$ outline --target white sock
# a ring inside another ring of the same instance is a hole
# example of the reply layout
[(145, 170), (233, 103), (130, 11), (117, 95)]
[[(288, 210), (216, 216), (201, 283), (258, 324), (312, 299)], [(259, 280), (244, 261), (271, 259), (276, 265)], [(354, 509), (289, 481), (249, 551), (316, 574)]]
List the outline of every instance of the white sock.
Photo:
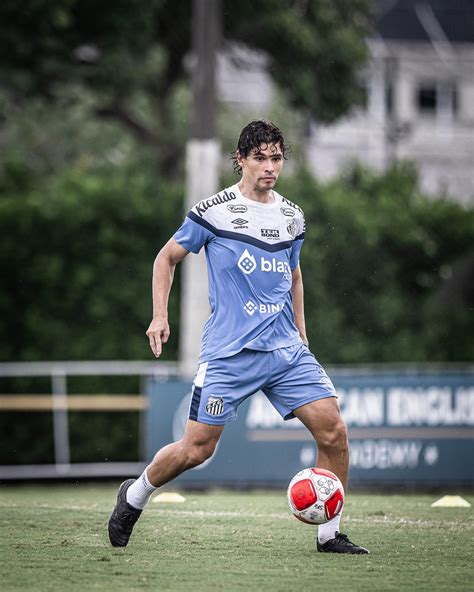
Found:
[(329, 540), (335, 538), (336, 532), (339, 531), (339, 527), (341, 518), (342, 511), (341, 513), (331, 520), (326, 523), (319, 526), (318, 531), (318, 539), (319, 543), (323, 544)]
[(141, 476), (137, 478), (135, 482), (128, 488), (126, 495), (127, 502), (136, 509), (143, 509), (152, 494), (157, 488), (149, 482), (145, 469)]

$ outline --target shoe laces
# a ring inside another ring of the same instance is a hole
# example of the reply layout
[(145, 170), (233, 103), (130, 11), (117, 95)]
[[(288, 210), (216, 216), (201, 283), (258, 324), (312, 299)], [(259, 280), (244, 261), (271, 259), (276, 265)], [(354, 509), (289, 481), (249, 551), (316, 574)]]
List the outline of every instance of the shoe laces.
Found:
[(355, 546), (354, 543), (353, 543), (349, 540), (348, 535), (338, 532), (335, 538), (338, 540), (344, 541), (346, 543), (350, 545)]
[(127, 528), (127, 529), (131, 529), (136, 521), (137, 517), (136, 512), (129, 510), (125, 510), (121, 513), (120, 518), (121, 523), (122, 522), (123, 526)]

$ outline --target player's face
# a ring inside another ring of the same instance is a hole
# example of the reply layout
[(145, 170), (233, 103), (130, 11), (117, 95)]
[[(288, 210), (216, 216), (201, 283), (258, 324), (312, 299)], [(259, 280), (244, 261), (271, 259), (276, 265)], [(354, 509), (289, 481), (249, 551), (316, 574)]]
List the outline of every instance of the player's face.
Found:
[(279, 144), (261, 144), (259, 148), (255, 148), (247, 157), (239, 157), (238, 161), (242, 169), (242, 177), (243, 181), (252, 185), (254, 190), (258, 192), (267, 192), (273, 188), (279, 176), (283, 163), (283, 156), (281, 148)]

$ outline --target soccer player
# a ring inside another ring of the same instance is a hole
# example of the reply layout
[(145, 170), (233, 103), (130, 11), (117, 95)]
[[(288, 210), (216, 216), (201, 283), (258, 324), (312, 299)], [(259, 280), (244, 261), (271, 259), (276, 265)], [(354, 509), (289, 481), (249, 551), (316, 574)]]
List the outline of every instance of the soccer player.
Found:
[[(308, 348), (305, 326), (302, 273), (298, 262), (305, 229), (303, 212), (298, 206), (276, 192), (274, 188), (282, 168), (287, 148), (282, 132), (271, 122), (258, 120), (250, 122), (242, 131), (233, 157), (234, 168), (241, 176), (240, 182), (196, 204), (187, 215), (182, 225), (156, 256), (153, 269), (153, 318), (146, 333), (155, 357), (159, 357), (170, 333), (167, 317), (167, 304), (176, 266), (189, 252), (198, 253), (204, 246), (207, 260), (211, 314), (204, 328), (199, 363), (194, 380), (188, 420), (183, 438), (162, 448), (138, 479), (125, 480), (119, 488), (116, 505), (109, 521), (109, 537), (113, 546), (127, 546), (134, 525), (152, 493), (186, 470), (201, 464), (212, 455), (227, 422), (236, 418), (237, 408), (249, 396), (261, 389), (284, 419), (299, 418), (315, 439), (318, 451), (317, 466), (333, 471), (347, 488), (348, 450), (347, 429), (341, 417), (334, 385)], [(316, 547), (319, 552), (366, 554), (368, 550), (352, 543), (339, 529), (340, 515), (319, 527)]]

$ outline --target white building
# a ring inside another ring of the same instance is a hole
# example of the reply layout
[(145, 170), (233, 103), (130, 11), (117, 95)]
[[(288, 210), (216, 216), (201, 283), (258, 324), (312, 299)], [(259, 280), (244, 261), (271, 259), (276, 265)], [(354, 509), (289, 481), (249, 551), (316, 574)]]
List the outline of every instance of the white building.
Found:
[(365, 73), (368, 95), (366, 109), (357, 109), (336, 124), (327, 126), (313, 124), (308, 149), (310, 167), (321, 179), (330, 179), (350, 162), (357, 159), (381, 171), (395, 160), (408, 159), (417, 163), (422, 191), (434, 195), (447, 193), (465, 203), (474, 203), (474, 3), (470, 0), (433, 0), (427, 1), (387, 0), (378, 3), (380, 14), (377, 25), (377, 35), (368, 41), (371, 58)]
[[(417, 163), (421, 188), (426, 194), (437, 195), (446, 193), (462, 202), (474, 204), (474, 0), (377, 0), (378, 16), (375, 34), (367, 41), (371, 57), (363, 75), (367, 89), (367, 103), (365, 109), (356, 109), (335, 124), (321, 125), (312, 121), (307, 149), (309, 166), (319, 178), (327, 181), (356, 159), (380, 171), (396, 160), (408, 159)], [(265, 56), (241, 47), (233, 47), (232, 57), (222, 55), (219, 62), (218, 89), (221, 100), (234, 106), (237, 114), (247, 110), (258, 117), (267, 113), (272, 101), (273, 85), (267, 72)]]

